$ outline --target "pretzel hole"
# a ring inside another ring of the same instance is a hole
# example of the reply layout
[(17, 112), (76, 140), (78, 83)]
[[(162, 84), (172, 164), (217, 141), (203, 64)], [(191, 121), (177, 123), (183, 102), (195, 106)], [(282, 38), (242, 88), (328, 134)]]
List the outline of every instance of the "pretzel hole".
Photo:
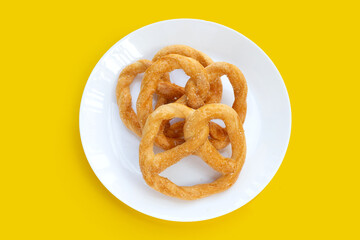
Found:
[(157, 154), (166, 151), (161, 148), (154, 145), (153, 150), (154, 154)]
[(170, 125), (170, 129), (167, 129), (165, 133), (165, 136), (172, 138), (176, 138), (183, 139), (183, 128), (181, 128), (178, 126), (173, 127), (175, 126), (173, 125), (179, 122), (183, 122), (184, 124), (184, 119), (182, 118), (173, 118), (169, 120)]
[(153, 95), (152, 102), (152, 109), (155, 109), (156, 107), (157, 101), (158, 103), (158, 98), (159, 98), (157, 94), (154, 93)]
[(234, 102), (235, 98), (233, 88), (227, 76), (225, 75), (221, 77), (221, 79), (223, 86), (223, 92), (222, 96), (221, 103), (228, 104), (226, 105), (232, 106)]
[(232, 154), (232, 147), (231, 142), (229, 145), (224, 148), (220, 150), (218, 150), (221, 155), (226, 158), (231, 158)]
[(136, 114), (136, 99), (137, 99), (140, 92), (140, 88), (142, 79), (143, 79), (144, 73), (141, 73), (136, 76), (133, 81), (130, 85), (130, 91), (132, 98), (132, 107)]
[[(224, 148), (220, 150), (219, 151), (219, 152), (222, 156), (227, 158), (231, 158), (232, 153), (231, 142), (229, 145)], [(213, 122), (217, 124), (223, 128), (227, 127), (226, 126), (223, 120), (221, 119), (212, 119), (211, 122)], [(208, 138), (211, 139), (211, 138), (210, 134)]]
[(217, 124), (223, 128), (225, 128), (225, 124), (223, 120), (219, 119), (212, 119), (211, 122), (213, 122)]
[(171, 82), (177, 84), (179, 86), (185, 87), (186, 84), (190, 77), (181, 69), (175, 69), (174, 71), (170, 72), (170, 78)]
[(171, 181), (180, 186), (192, 186), (198, 184), (203, 184), (212, 182), (221, 176), (221, 174), (213, 169), (208, 165), (199, 157), (191, 155), (186, 157), (182, 159), (177, 163), (164, 170), (160, 175), (160, 176), (168, 178)]
[(171, 125), (178, 122), (183, 121), (185, 120), (182, 118), (174, 118), (170, 120), (170, 123)]
[[(215, 123), (220, 126), (220, 127), (225, 128), (225, 124), (223, 120), (219, 119), (213, 119), (209, 122)], [(209, 134), (208, 139), (211, 139), (211, 137)]]

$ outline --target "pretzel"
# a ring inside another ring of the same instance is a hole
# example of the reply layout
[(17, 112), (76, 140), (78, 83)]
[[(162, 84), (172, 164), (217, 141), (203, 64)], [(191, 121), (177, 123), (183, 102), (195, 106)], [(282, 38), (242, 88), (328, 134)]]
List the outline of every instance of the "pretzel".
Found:
[[(171, 54), (160, 58), (147, 69), (144, 76), (136, 106), (137, 110), (138, 118), (141, 128), (145, 125), (147, 117), (153, 112), (152, 103), (153, 95), (162, 76), (167, 73), (180, 68), (184, 70), (186, 74), (190, 76), (193, 80), (194, 84), (188, 91), (192, 93), (188, 100), (188, 102), (196, 102), (198, 98), (206, 99), (209, 89), (208, 77), (204, 68), (198, 61), (191, 58), (175, 54)], [(182, 140), (166, 137), (161, 130), (156, 140), (157, 145), (164, 149), (168, 149), (182, 143), (184, 141)]]
[[(149, 116), (143, 129), (143, 136), (140, 144), (139, 153), (140, 166), (144, 179), (148, 185), (160, 192), (169, 196), (187, 200), (199, 199), (210, 195), (224, 191), (233, 185), (237, 179), (244, 163), (246, 152), (246, 146), (244, 132), (239, 116), (232, 108), (223, 104), (208, 104), (196, 110), (190, 108), (184, 105), (176, 103), (172, 103), (159, 107)], [(190, 154), (195, 154), (199, 156), (214, 169), (222, 174), (218, 179), (211, 183), (207, 184), (200, 184), (192, 186), (179, 186), (165, 178), (158, 175), (167, 168)], [(176, 117), (187, 119), (184, 128), (185, 143), (164, 152), (155, 155), (153, 151), (153, 146), (162, 121), (170, 119)], [(222, 156), (208, 140), (209, 131), (208, 122), (215, 118), (222, 119), (225, 123), (232, 146), (232, 154), (231, 158), (226, 158)]]
[[(245, 78), (241, 71), (234, 65), (224, 62), (215, 62), (205, 68), (208, 74), (208, 77), (210, 84), (215, 81), (222, 76), (225, 75), (227, 76), (233, 88), (235, 99), (233, 104), (233, 108), (239, 115), (242, 123), (244, 123), (246, 115), (247, 105), (246, 101), (247, 93), (247, 86)], [(210, 122), (210, 135), (211, 137), (210, 141), (217, 149), (221, 149), (225, 147), (229, 144), (229, 139), (225, 130), (217, 124)], [(165, 135), (170, 137), (177, 138), (182, 137), (183, 133), (182, 129), (184, 125), (184, 122), (179, 122), (170, 126), (169, 125), (165, 127)]]

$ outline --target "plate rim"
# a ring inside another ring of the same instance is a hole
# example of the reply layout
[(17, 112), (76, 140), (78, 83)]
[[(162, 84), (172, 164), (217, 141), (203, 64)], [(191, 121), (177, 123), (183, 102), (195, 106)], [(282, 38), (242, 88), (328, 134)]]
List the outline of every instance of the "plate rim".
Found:
[[(159, 21), (146, 25), (133, 31), (129, 33), (119, 40), (106, 51), (98, 61), (92, 70), (85, 84), (80, 103), (79, 114), (79, 127), (80, 139), (87, 161), (95, 175), (100, 182), (113, 196), (132, 209), (136, 211), (151, 217), (162, 220), (177, 222), (196, 222), (208, 220), (217, 218), (228, 214), (234, 211), (239, 209), (253, 200), (266, 188), (273, 179), (283, 162), (287, 152), (288, 147), (290, 142), (292, 126), (292, 112), (290, 99), (288, 91), (285, 83), (279, 71), (274, 63), (266, 53), (254, 42), (239, 32), (231, 28), (221, 24), (207, 20), (191, 18), (177, 18), (175, 19), (171, 19)], [(217, 212), (216, 216), (202, 218), (190, 219), (179, 219), (176, 217), (170, 218), (166, 217), (162, 217), (156, 216), (150, 213), (139, 210), (135, 208), (126, 200), (118, 198), (112, 191), (108, 189), (98, 176), (93, 167), (89, 159), (85, 149), (86, 149), (83, 142), (83, 137), (81, 124), (82, 120), (82, 114), (84, 106), (84, 95), (88, 87), (89, 81), (94, 73), (98, 66), (107, 55), (115, 48), (124, 41), (125, 41), (133, 34), (146, 28), (156, 25), (169, 22), (178, 22), (181, 21), (190, 21), (200, 22), (213, 25), (224, 28), (244, 38), (249, 43), (254, 46), (261, 51), (264, 56), (271, 62), (275, 72), (281, 80), (282, 89), (285, 91), (287, 99), (288, 107), (288, 112), (289, 126), (287, 130), (288, 134), (286, 144), (286, 146), (281, 154), (281, 160), (275, 170), (271, 177), (269, 182), (246, 203), (237, 205), (233, 208)]]

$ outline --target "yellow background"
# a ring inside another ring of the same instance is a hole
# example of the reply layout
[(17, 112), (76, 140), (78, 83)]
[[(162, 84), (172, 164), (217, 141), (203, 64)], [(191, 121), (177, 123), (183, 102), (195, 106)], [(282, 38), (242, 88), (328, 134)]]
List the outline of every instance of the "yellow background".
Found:
[[(355, 1), (205, 1), (102, 1), (9, 1), (2, 3), (0, 9), (1, 31), (1, 100), (1, 201), (0, 239), (165, 239), (224, 239), (237, 237), (241, 239), (303, 239), (332, 238), (353, 239), (359, 237), (359, 86), (359, 7)], [(98, 60), (110, 47), (127, 34), (147, 24), (173, 18), (195, 18), (213, 21), (235, 29), (251, 39), (267, 53), (279, 70), (286, 84), (291, 100), (293, 123), (289, 147), (283, 163), (275, 177), (262, 193), (244, 207), (222, 217), (197, 223), (180, 223), (163, 221), (146, 216), (126, 206), (107, 191), (93, 173), (84, 155), (79, 137), (78, 116), (82, 92), (88, 77)]]

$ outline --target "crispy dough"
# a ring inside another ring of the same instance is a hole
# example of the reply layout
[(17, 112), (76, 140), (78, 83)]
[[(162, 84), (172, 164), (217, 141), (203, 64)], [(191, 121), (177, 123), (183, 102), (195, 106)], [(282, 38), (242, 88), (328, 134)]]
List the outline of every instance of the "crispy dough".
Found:
[[(144, 178), (147, 184), (156, 190), (166, 195), (187, 200), (192, 200), (201, 198), (224, 191), (233, 185), (237, 179), (244, 163), (246, 152), (246, 146), (244, 133), (240, 119), (237, 113), (229, 106), (222, 104), (208, 104), (196, 110), (192, 109), (181, 104), (173, 103), (161, 106), (152, 113), (148, 118), (143, 130), (143, 137), (140, 144), (139, 153), (140, 167)], [(200, 184), (192, 186), (179, 186), (165, 178), (158, 175), (167, 168), (190, 154), (195, 154), (199, 156), (214, 169), (223, 175), (213, 182), (208, 184)], [(177, 117), (187, 119), (184, 128), (184, 133), (186, 141), (182, 144), (164, 152), (155, 155), (153, 151), (153, 146), (162, 121), (168, 119)], [(222, 156), (208, 140), (209, 129), (208, 122), (213, 118), (221, 119), (225, 122), (229, 137), (232, 144), (232, 154), (231, 158), (226, 158)]]
[(175, 102), (177, 100), (182, 97), (185, 93), (185, 89), (173, 83), (167, 82), (159, 82), (158, 86), (157, 87), (157, 94), (165, 98), (169, 101)]
[(138, 121), (137, 116), (135, 112), (132, 108), (132, 99), (130, 91), (130, 85), (138, 74), (145, 72), (148, 67), (151, 66), (152, 62), (144, 59), (145, 60), (139, 60), (134, 63), (129, 65), (123, 69), (119, 76), (117, 85), (116, 90), (117, 104), (118, 104), (120, 116), (125, 126), (136, 134), (136, 135), (141, 136), (141, 127)]
[[(119, 108), (120, 116), (126, 127), (135, 132), (138, 136), (142, 137), (139, 150), (139, 161), (141, 170), (146, 183), (157, 191), (170, 196), (188, 200), (202, 198), (226, 190), (234, 184), (238, 177), (245, 160), (246, 152), (246, 146), (244, 132), (242, 125), (246, 116), (247, 106), (246, 102), (247, 92), (247, 84), (242, 72), (234, 65), (223, 62), (214, 62), (206, 55), (192, 48), (182, 45), (173, 45), (161, 49), (155, 56), (152, 62), (148, 60), (140, 60), (124, 68), (119, 77), (116, 92), (117, 101)], [(221, 173), (221, 177), (209, 184), (200, 184), (192, 186), (178, 186), (166, 178), (159, 176), (161, 172), (190, 154), (199, 156), (210, 166), (215, 170)], [(217, 103), (221, 100), (222, 90), (221, 76), (227, 76), (233, 88), (235, 99), (232, 107)], [(145, 72), (136, 106), (138, 114), (135, 113), (131, 106), (130, 84), (138, 74)], [(179, 68), (183, 69), (190, 78), (184, 88), (170, 82), (169, 72)], [(232, 158), (225, 158), (216, 150), (226, 147), (230, 142), (232, 146)], [(154, 143), (167, 151), (155, 155), (153, 151)], [(225, 129), (209, 120), (220, 119), (225, 122)], [(186, 119), (171, 125), (169, 120), (176, 117)], [(158, 95), (154, 112), (152, 102), (154, 94)]]
[(176, 54), (181, 55), (192, 58), (196, 60), (202, 65), (205, 67), (213, 63), (212, 59), (208, 56), (200, 51), (185, 45), (171, 45), (165, 47), (161, 49), (157, 52), (152, 60), (154, 62), (161, 58), (162, 57), (171, 54)]
[[(117, 102), (119, 109), (120, 116), (123, 122), (128, 129), (132, 131), (137, 135), (141, 137), (142, 129), (138, 121), (138, 118), (135, 112), (132, 108), (132, 99), (130, 91), (130, 86), (133, 81), (138, 74), (145, 72), (148, 67), (153, 63), (147, 59), (137, 60), (136, 62), (125, 67), (121, 72), (119, 76), (116, 91)], [(169, 102), (165, 96), (159, 96), (155, 108), (160, 106)], [(161, 83), (170, 83), (169, 76), (170, 75), (166, 74), (161, 77)], [(168, 123), (164, 122), (163, 129)]]

